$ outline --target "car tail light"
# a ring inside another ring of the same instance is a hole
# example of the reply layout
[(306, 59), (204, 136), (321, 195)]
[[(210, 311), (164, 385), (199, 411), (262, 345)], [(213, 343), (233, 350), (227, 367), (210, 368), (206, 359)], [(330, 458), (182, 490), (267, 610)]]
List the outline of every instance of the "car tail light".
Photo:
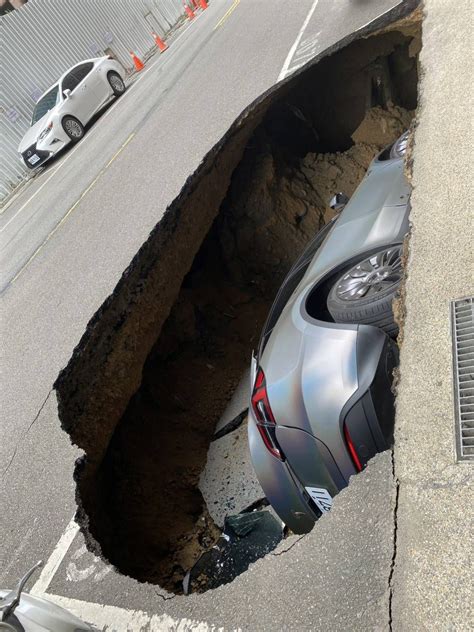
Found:
[(276, 438), (276, 423), (268, 400), (265, 377), (263, 370), (260, 367), (257, 372), (251, 399), (251, 405), (255, 416), (257, 427), (267, 449), (278, 459), (283, 460), (283, 454)]
[(348, 429), (346, 424), (344, 422), (344, 428), (343, 426), (345, 440), (352, 460), (355, 467), (359, 473), (363, 468), (352, 440)]

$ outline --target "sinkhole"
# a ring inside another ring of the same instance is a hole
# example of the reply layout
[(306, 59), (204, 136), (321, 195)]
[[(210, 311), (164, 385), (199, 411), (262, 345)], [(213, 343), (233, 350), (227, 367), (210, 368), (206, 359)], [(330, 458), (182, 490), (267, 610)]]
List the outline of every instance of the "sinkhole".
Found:
[(416, 109), (420, 26), (418, 14), (348, 37), (289, 80), (274, 88), (247, 109), (189, 180), (124, 273), (115, 290), (94, 316), (67, 366), (56, 382), (61, 423), (75, 444), (85, 451), (75, 468), (78, 519), (89, 548), (125, 574), (176, 593), (183, 592), (183, 579), (202, 553), (214, 546), (221, 533), (209, 514), (198, 485), (216, 425), (246, 369), (273, 298), (288, 269), (309, 240), (333, 215), (327, 203), (337, 190), (352, 195), (374, 155), (409, 127)]

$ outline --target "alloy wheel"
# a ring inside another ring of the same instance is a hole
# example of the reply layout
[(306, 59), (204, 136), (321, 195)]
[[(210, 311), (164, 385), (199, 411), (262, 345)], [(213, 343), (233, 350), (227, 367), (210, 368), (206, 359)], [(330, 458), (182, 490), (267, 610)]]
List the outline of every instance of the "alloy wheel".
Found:
[(73, 119), (67, 119), (64, 123), (64, 127), (67, 134), (71, 137), (76, 138), (81, 138), (83, 131), (81, 125), (77, 121)]
[(122, 80), (119, 76), (115, 75), (111, 74), (113, 75), (110, 75), (109, 80), (110, 84), (114, 91), (119, 92), (123, 92), (124, 90), (124, 84)]
[(402, 277), (402, 246), (397, 246), (378, 253), (364, 260), (355, 266), (344, 275), (340, 280), (336, 288), (336, 293), (339, 299), (347, 301), (354, 301), (366, 297), (372, 296), (390, 289), (399, 284)]

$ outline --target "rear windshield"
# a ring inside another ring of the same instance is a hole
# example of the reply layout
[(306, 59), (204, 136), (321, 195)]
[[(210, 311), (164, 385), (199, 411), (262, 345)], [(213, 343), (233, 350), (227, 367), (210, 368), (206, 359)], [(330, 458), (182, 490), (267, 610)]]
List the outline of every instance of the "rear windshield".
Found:
[(56, 85), (38, 101), (35, 107), (32, 117), (31, 125), (33, 125), (38, 121), (50, 110), (55, 106), (58, 101), (59, 93), (58, 86)]

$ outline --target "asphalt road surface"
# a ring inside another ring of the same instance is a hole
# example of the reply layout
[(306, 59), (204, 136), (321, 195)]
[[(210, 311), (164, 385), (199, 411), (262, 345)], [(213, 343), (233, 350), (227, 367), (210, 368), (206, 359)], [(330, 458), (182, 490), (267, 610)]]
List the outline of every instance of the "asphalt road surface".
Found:
[(66, 364), (90, 317), (114, 288), (123, 270), (203, 157), (245, 107), (268, 88), (345, 35), (361, 27), (399, 2), (395, 1), (313, 0), (213, 0), (208, 10), (176, 32), (165, 54), (155, 56), (135, 79), (124, 96), (116, 102), (91, 126), (82, 142), (64, 154), (22, 190), (0, 217), (1, 260), (2, 362), (0, 469), (2, 484), (0, 507), (0, 587), (12, 585), (20, 573), (39, 559), (49, 559), (74, 512), (73, 460), (79, 455), (59, 426), (54, 394), (50, 390), (59, 370)]

